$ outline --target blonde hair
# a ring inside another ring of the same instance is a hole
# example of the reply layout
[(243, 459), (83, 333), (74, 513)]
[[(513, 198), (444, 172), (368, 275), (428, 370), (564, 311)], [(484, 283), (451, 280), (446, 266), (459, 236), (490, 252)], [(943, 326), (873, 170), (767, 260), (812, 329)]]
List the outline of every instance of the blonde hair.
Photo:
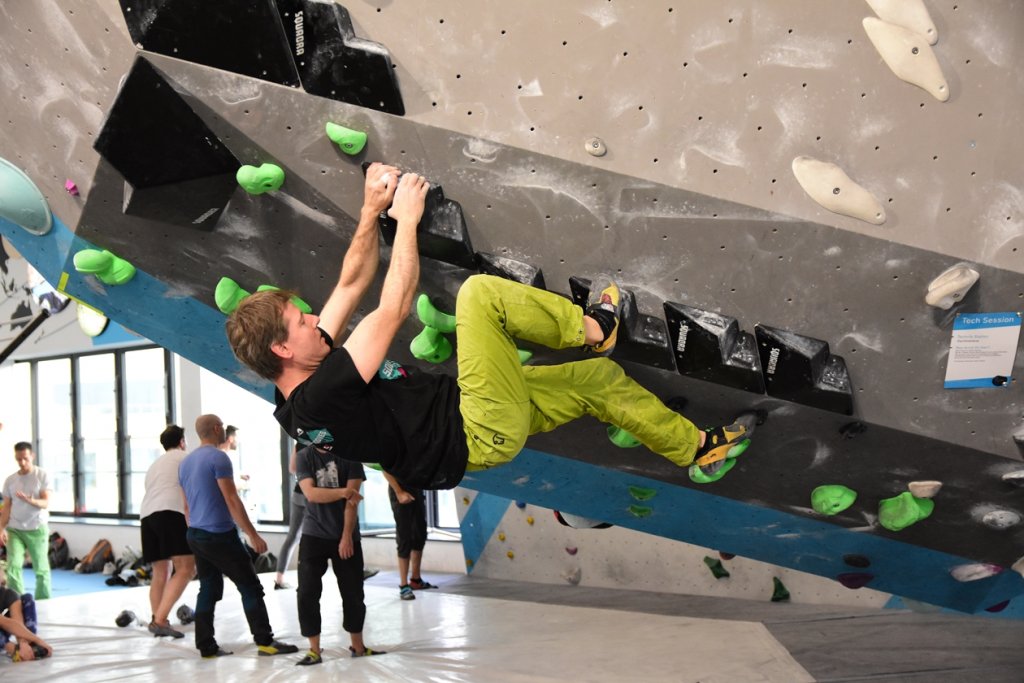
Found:
[(270, 349), (273, 344), (284, 342), (288, 336), (287, 325), (283, 317), (284, 308), (295, 294), (291, 291), (275, 290), (268, 290), (254, 293), (244, 298), (225, 323), (226, 334), (233, 353), (240, 361), (262, 377), (274, 381), (282, 371), (281, 358)]

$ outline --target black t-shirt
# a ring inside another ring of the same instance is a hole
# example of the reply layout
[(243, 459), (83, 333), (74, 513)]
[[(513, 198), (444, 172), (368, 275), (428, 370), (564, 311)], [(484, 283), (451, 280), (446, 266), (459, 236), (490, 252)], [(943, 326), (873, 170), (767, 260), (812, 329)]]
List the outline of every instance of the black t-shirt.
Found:
[[(277, 392), (275, 417), (285, 431), (303, 445), (314, 445), (343, 459), (366, 463), (377, 463), (404, 484), (427, 490), (455, 488), (464, 476), (468, 453), (459, 405), (459, 390), (455, 379), (447, 375), (423, 373), (387, 360), (369, 383), (363, 381), (347, 349), (335, 348), (328, 354), (314, 374), (293, 390), (287, 401)], [(330, 337), (321, 331), (330, 344)]]
[[(344, 488), (351, 479), (365, 480), (365, 472), (361, 464), (341, 459), (329, 452), (319, 452), (312, 446), (300, 450), (296, 459), (296, 475), (299, 480), (312, 479), (314, 487), (325, 488)], [(327, 539), (340, 539), (344, 529), (344, 516), (347, 504), (346, 499), (330, 503), (315, 503), (307, 500), (306, 511), (303, 519), (302, 534)], [(353, 539), (359, 539), (358, 524), (353, 532)]]
[(7, 617), (10, 617), (10, 608), (13, 603), (20, 601), (20, 595), (14, 590), (5, 586), (0, 588), (0, 615)]

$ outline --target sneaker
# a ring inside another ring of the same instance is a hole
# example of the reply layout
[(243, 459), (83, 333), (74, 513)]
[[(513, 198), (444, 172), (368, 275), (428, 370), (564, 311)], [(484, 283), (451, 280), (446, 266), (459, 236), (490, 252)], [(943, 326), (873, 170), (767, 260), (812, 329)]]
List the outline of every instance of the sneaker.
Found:
[(231, 655), (235, 654), (231, 651), (227, 651), (219, 647), (215, 651), (209, 654), (203, 654), (201, 655), (203, 659), (211, 659)]
[(590, 347), (595, 354), (602, 355), (610, 355), (616, 343), (623, 303), (621, 293), (618, 286), (610, 276), (602, 275), (595, 278), (592, 282), (585, 314), (595, 318), (611, 316), (614, 323), (604, 340)]
[(377, 575), (381, 571), (377, 568), (371, 569), (363, 569), (363, 579), (364, 581)]
[(732, 460), (744, 452), (750, 443), (745, 425), (738, 423), (734, 423), (727, 426), (706, 430), (705, 444), (698, 449), (693, 462), (706, 476), (711, 476), (717, 473), (722, 467), (725, 460)]
[(355, 649), (350, 646), (349, 649), (352, 658), (368, 656), (381, 655), (386, 654), (386, 651), (374, 650), (366, 646), (361, 653), (357, 653)]
[(176, 639), (185, 637), (183, 633), (172, 628), (169, 624), (165, 625), (158, 624), (154, 622), (150, 622), (148, 625), (148, 630), (156, 637), (171, 637)]
[(400, 586), (400, 600), (414, 600), (415, 598), (412, 587), (409, 585)]
[(416, 590), (435, 589), (439, 587), (428, 582), (421, 579), (423, 578), (411, 578), (409, 585), (412, 590)]
[(298, 646), (288, 644), (275, 640), (273, 640), (270, 644), (257, 646), (259, 656), (273, 656), (283, 654), (290, 654), (298, 652)]
[(322, 663), (322, 655), (310, 649), (302, 659), (295, 663), (298, 666), (304, 666), (317, 665)]
[(274, 590), (286, 590), (292, 588), (289, 584), (285, 582), (280, 582), (275, 581), (273, 585)]

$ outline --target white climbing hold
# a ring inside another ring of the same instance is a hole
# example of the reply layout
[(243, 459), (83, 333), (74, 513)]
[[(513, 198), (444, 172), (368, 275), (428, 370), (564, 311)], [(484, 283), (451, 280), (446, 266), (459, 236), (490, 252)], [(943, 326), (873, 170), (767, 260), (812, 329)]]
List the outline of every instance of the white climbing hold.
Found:
[(896, 76), (927, 91), (936, 99), (944, 102), (949, 99), (949, 88), (936, 58), (925, 37), (909, 29), (872, 17), (866, 17), (862, 23), (869, 38), (880, 55)]
[(930, 45), (936, 44), (938, 40), (937, 30), (922, 0), (867, 0), (868, 4), (881, 20), (904, 27), (925, 37)]
[(1018, 487), (1024, 487), (1024, 469), (1009, 472), (1001, 476), (1002, 481)]
[(942, 487), (942, 482), (933, 480), (921, 481), (909, 482), (908, 489), (916, 498), (933, 498), (939, 491)]
[(607, 152), (607, 145), (599, 138), (593, 137), (585, 140), (585, 150), (594, 157), (603, 157)]
[(950, 571), (951, 576), (956, 580), (960, 582), (970, 582), (980, 580), (1000, 573), (1004, 570), (1002, 566), (986, 563), (972, 563), (955, 566)]
[(1002, 509), (997, 509), (989, 512), (984, 515), (982, 519), (983, 523), (992, 528), (1001, 530), (1009, 528), (1018, 524), (1021, 522), (1021, 515), (1014, 511)]
[(856, 218), (877, 225), (884, 223), (886, 218), (883, 206), (872, 194), (856, 183), (838, 166), (806, 156), (799, 156), (792, 161), (792, 168), (794, 175), (801, 186), (809, 196), (826, 209), (839, 214)]
[(581, 580), (581, 574), (582, 576), (581, 568), (578, 567), (572, 570), (565, 572), (562, 576), (569, 584), (574, 585), (578, 585)]
[(1024, 577), (1024, 557), (1019, 558), (1011, 567), (1011, 569), (1019, 573)]
[(934, 279), (928, 286), (925, 301), (928, 305), (947, 310), (951, 308), (955, 303), (962, 300), (970, 289), (980, 279), (980, 274), (970, 264), (962, 262), (950, 267)]

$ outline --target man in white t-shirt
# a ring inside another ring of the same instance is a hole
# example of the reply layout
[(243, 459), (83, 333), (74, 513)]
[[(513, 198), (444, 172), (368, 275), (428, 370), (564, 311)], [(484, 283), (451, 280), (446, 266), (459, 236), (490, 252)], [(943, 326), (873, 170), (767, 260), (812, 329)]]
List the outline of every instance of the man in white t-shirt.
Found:
[(186, 538), (187, 526), (184, 495), (179, 483), (178, 472), (181, 461), (186, 457), (184, 431), (179, 425), (169, 425), (159, 439), (166, 452), (155, 460), (148, 470), (145, 479), (145, 493), (140, 510), (143, 559), (152, 564), (153, 573), (149, 594), (153, 618), (147, 628), (156, 636), (184, 637), (183, 633), (172, 628), (169, 622), (170, 612), (195, 574), (195, 560)]
[(48, 515), (47, 510), (49, 502), (49, 480), (45, 471), (34, 465), (34, 454), (31, 444), (19, 441), (14, 447), (15, 456), (19, 469), (4, 481), (2, 492), (4, 504), (0, 514), (0, 543), (7, 546), (7, 563), (6, 578), (8, 587), (20, 594), (24, 593), (22, 570), (26, 549), (31, 557), (36, 580), (35, 600), (49, 599), (51, 590), (50, 568), (48, 556), (49, 544)]

